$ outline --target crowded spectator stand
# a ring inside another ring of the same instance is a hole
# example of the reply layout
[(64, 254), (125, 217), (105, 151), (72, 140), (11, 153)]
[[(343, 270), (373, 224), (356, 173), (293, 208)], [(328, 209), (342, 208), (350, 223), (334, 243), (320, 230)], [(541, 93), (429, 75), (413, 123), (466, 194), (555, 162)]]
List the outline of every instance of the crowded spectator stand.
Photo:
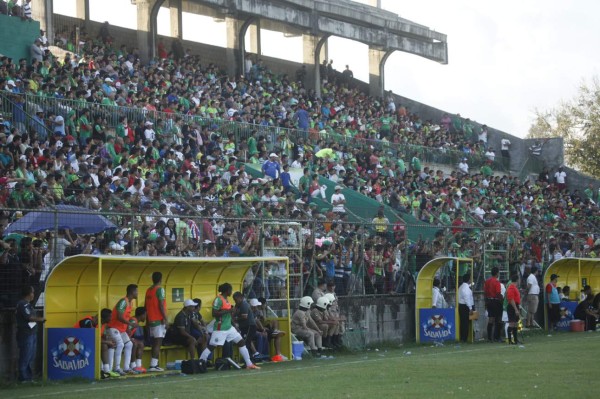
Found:
[[(437, 121), (423, 120), (392, 100), (369, 97), (334, 73), (323, 84), (320, 98), (289, 76), (275, 74), (259, 59), (245, 76), (225, 76), (217, 65), (204, 65), (199, 55), (157, 58), (144, 65), (135, 51), (82, 33), (80, 53), (57, 59), (49, 51), (29, 65), (2, 58), (2, 143), (3, 227), (39, 206), (76, 205), (106, 215), (121, 228), (90, 237), (75, 235), (67, 253), (197, 256), (227, 256), (234, 244), (253, 256), (262, 252), (263, 220), (284, 220), (302, 224), (303, 255), (295, 261), (296, 272), (307, 276), (298, 292), (310, 291), (306, 282), (327, 274), (326, 258), (340, 259), (348, 250), (352, 270), (340, 294), (367, 292), (381, 294), (401, 291), (406, 284), (405, 271), (414, 276), (427, 260), (440, 255), (467, 256), (483, 262), (482, 238), (488, 229), (508, 231), (507, 260), (510, 267), (525, 271), (526, 266), (548, 264), (558, 251), (561, 256), (595, 256), (599, 247), (592, 232), (597, 228), (598, 209), (596, 193), (583, 194), (551, 181), (525, 179), (508, 174), (488, 146), (487, 132), (458, 115)], [(358, 216), (331, 211), (330, 196), (316, 198), (292, 178), (279, 171), (276, 175), (251, 176), (250, 167), (261, 168), (273, 152), (280, 164), (308, 170), (308, 177), (319, 185), (341, 185), (347, 198), (352, 191), (394, 212), (396, 219), (390, 218), (384, 234), (375, 229), (376, 208)], [(469, 173), (423, 165), (455, 165), (466, 157)], [(40, 233), (31, 239), (43, 249), (53, 237)], [(385, 284), (375, 284), (374, 270), (383, 270)], [(274, 247), (281, 245), (281, 236), (275, 235)], [(19, 257), (23, 249), (18, 247), (14, 256)]]

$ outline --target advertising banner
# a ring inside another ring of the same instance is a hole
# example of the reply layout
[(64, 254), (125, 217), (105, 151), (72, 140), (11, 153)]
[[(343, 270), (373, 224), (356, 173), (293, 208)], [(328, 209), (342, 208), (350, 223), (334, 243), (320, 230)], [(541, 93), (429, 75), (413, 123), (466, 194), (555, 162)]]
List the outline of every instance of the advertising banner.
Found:
[(95, 365), (96, 358), (95, 349), (95, 335), (96, 329), (92, 328), (47, 328), (47, 361), (48, 379), (55, 380), (59, 380), (75, 378), (81, 378), (94, 379)]
[(428, 342), (452, 340), (456, 339), (455, 309), (451, 308), (442, 309), (424, 308), (420, 310), (420, 342)]
[(570, 331), (570, 321), (574, 319), (574, 313), (577, 306), (579, 302), (571, 301), (564, 301), (560, 303), (560, 320), (556, 324), (556, 329), (563, 331)]

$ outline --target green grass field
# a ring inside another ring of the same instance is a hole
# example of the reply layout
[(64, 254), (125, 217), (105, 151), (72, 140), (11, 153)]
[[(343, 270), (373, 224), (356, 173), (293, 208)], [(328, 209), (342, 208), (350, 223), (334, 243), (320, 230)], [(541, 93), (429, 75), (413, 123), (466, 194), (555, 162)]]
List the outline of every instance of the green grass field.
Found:
[(333, 359), (311, 359), (264, 365), (260, 371), (229, 371), (219, 372), (211, 370), (206, 374), (191, 376), (162, 376), (97, 382), (41, 383), (34, 385), (7, 387), (2, 394), (3, 398), (19, 399), (32, 398), (115, 398), (151, 399), (216, 398), (378, 398), (421, 398), (444, 397), (503, 398), (548, 397), (587, 398), (598, 397), (598, 374), (600, 370), (600, 333), (555, 333), (551, 337), (539, 332), (530, 336), (525, 335), (525, 343), (522, 347), (499, 344), (478, 343), (467, 345), (448, 344), (442, 347), (406, 345), (338, 355)]

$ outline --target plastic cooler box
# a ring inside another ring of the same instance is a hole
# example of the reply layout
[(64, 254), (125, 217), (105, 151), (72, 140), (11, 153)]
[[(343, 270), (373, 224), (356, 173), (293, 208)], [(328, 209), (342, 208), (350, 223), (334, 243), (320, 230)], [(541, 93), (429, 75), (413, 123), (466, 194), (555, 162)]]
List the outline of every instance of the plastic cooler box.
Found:
[(579, 320), (577, 319), (575, 320), (571, 320), (570, 323), (570, 330), (573, 332), (583, 332), (585, 329), (585, 323), (583, 320)]
[(293, 359), (296, 360), (302, 360), (302, 356), (304, 349), (304, 342), (302, 341), (293, 341), (292, 343), (292, 347)]

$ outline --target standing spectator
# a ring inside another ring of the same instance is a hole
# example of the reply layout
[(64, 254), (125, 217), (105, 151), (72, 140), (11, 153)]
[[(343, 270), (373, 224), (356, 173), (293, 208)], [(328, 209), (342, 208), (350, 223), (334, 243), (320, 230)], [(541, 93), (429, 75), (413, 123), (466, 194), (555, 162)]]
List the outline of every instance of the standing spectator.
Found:
[(262, 170), (264, 175), (274, 180), (278, 178), (281, 172), (281, 167), (278, 161), (278, 156), (274, 153), (270, 153), (269, 159), (264, 162), (262, 166)]
[(558, 275), (554, 274), (551, 274), (551, 281), (546, 285), (545, 292), (545, 297), (547, 305), (548, 311), (548, 330), (550, 331), (554, 329), (556, 324), (560, 319), (560, 297), (557, 288)]
[(539, 303), (539, 299), (540, 289), (537, 278), (539, 271), (538, 266), (532, 266), (530, 275), (527, 278), (527, 313), (526, 328), (533, 328), (534, 326), (535, 314), (537, 311)]
[[(514, 273), (511, 277), (511, 282), (508, 287), (506, 293), (508, 323), (507, 337), (509, 344), (515, 344), (519, 343), (517, 337), (518, 328), (517, 325), (520, 319), (520, 313), (519, 309), (521, 301), (520, 294), (518, 288), (518, 274)], [(511, 335), (514, 335), (514, 342), (511, 338)]]
[(165, 289), (161, 286), (162, 280), (162, 273), (153, 271), (152, 278), (153, 285), (146, 291), (145, 300), (145, 305), (147, 313), (147, 325), (150, 329), (150, 336), (152, 339), (152, 350), (150, 366), (147, 370), (149, 372), (159, 372), (164, 370), (158, 364), (160, 349), (162, 341), (166, 334), (166, 327), (168, 324), (168, 320), (166, 312), (166, 296)]
[(447, 304), (440, 288), (441, 282), (439, 278), (434, 278), (433, 282), (432, 297), (432, 308), (439, 308), (437, 309), (446, 308)]
[(23, 17), (25, 19), (31, 20), (32, 19), (32, 15), (31, 0), (25, 0), (25, 2), (22, 7)]
[[(18, 374), (18, 378), (21, 382), (33, 380), (33, 375), (32, 366), (36, 355), (37, 339), (37, 323), (46, 321), (43, 317), (37, 316), (31, 304), (35, 296), (35, 289), (31, 286), (23, 287), (22, 298), (17, 304), (16, 309), (17, 341), (19, 351)], [(33, 327), (30, 323), (34, 323)]]
[(346, 65), (346, 68), (342, 73), (345, 83), (349, 83), (354, 76), (352, 70), (350, 70), (349, 65)]
[(485, 281), (484, 286), (485, 304), (488, 316), (487, 333), (487, 337), (489, 342), (495, 341), (500, 342), (500, 336), (502, 312), (502, 305), (501, 286), (498, 277), (499, 271), (498, 267), (493, 267), (491, 271), (491, 276)]
[(227, 299), (232, 293), (232, 286), (228, 283), (223, 283), (218, 288), (220, 294), (214, 299), (212, 309), (212, 314), (215, 320), (213, 332), (208, 347), (201, 353), (200, 360), (205, 362), (216, 346), (222, 346), (227, 342), (232, 342), (237, 344), (239, 352), (242, 356), (246, 364), (246, 369), (259, 369), (261, 368), (252, 363), (245, 341), (237, 330), (233, 327), (232, 320), (232, 316), (235, 311), (234, 307), (229, 303)]
[(98, 35), (99, 37), (105, 45), (110, 45), (112, 42), (112, 38), (109, 31), (109, 22), (105, 21), (101, 27)]
[(383, 209), (379, 209), (377, 214), (375, 218), (371, 221), (375, 228), (376, 234), (384, 238), (387, 237), (388, 229), (390, 224), (389, 220), (385, 215)]
[(153, 128), (153, 123), (149, 121), (146, 121), (145, 124), (144, 136), (146, 140), (153, 141), (156, 139), (156, 133)]
[(482, 143), (484, 148), (487, 148), (488, 138), (488, 128), (485, 124), (481, 126), (481, 130), (478, 135), (478, 141)]
[(337, 185), (335, 187), (335, 191), (331, 198), (331, 202), (333, 206), (332, 210), (334, 213), (338, 213), (341, 214), (345, 213), (345, 208), (344, 206), (346, 202), (345, 197), (341, 192), (342, 188), (341, 186)]
[(291, 191), (291, 175), (289, 172), (289, 166), (290, 165), (286, 164), (283, 167), (284, 171), (280, 175), (283, 188), (283, 193), (286, 194)]
[(459, 171), (465, 175), (468, 175), (469, 173), (469, 166), (467, 162), (467, 158), (462, 158), (461, 162), (458, 165), (458, 167)]
[(459, 313), (459, 322), (460, 338), (461, 342), (467, 342), (469, 335), (471, 324), (469, 318), (473, 313), (474, 309), (474, 303), (473, 294), (470, 286), (471, 276), (469, 272), (463, 275), (461, 287), (460, 285), (458, 293)]
[(41, 39), (37, 38), (30, 48), (30, 53), (31, 59), (37, 61), (42, 62), (43, 60), (44, 52), (41, 46)]
[(75, 246), (75, 243), (71, 237), (70, 232), (68, 229), (63, 230), (59, 229), (56, 236), (51, 239), (49, 243), (49, 254), (51, 262), (50, 266), (52, 268), (57, 264), (63, 260), (65, 256), (65, 249), (71, 246)]
[(303, 105), (297, 107), (296, 111), (293, 116), (293, 120), (297, 122), (297, 128), (302, 131), (302, 137), (305, 138), (307, 133), (310, 126), (310, 116)]
[(557, 187), (559, 191), (563, 191), (566, 187), (566, 180), (567, 176), (566, 172), (564, 172), (562, 165), (555, 174), (554, 176)]

